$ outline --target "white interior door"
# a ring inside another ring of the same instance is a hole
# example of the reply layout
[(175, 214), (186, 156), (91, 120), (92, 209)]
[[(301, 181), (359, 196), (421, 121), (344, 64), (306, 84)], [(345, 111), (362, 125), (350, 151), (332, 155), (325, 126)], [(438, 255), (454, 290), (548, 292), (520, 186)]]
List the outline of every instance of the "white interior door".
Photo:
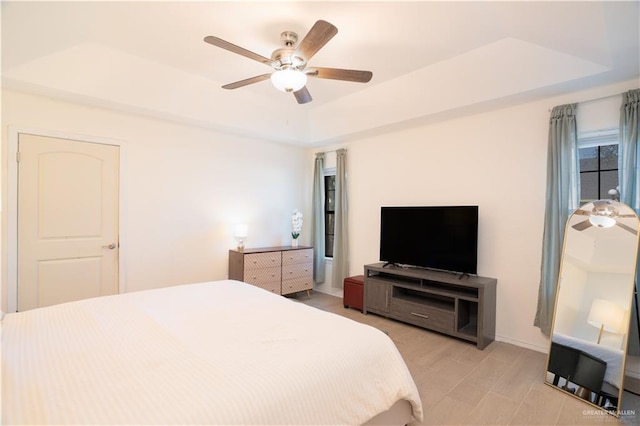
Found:
[(118, 238), (119, 150), (118, 146), (19, 133), (18, 140), (19, 161), (18, 166), (17, 297), (19, 311), (98, 296), (118, 293), (118, 270), (119, 242)]

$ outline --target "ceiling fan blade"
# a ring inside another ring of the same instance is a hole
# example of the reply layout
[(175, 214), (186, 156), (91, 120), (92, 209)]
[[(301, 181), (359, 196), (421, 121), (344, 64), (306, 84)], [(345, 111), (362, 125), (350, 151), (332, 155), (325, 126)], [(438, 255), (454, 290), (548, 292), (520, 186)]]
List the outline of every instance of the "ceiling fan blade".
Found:
[(335, 26), (323, 20), (318, 20), (309, 31), (304, 38), (298, 45), (296, 49), (296, 55), (301, 57), (308, 61), (332, 38), (337, 34), (338, 30)]
[(582, 231), (592, 226), (592, 225), (589, 220), (585, 220), (585, 221), (578, 223), (572, 226), (575, 229), (579, 231)]
[(590, 211), (589, 211), (578, 209), (580, 210), (576, 210), (573, 214), (578, 215), (589, 216), (593, 213)]
[(204, 41), (215, 46), (222, 48), (231, 52), (241, 55), (253, 60), (263, 63), (263, 64), (271, 66), (273, 61), (270, 59), (233, 44), (217, 37), (213, 36), (208, 36), (204, 38)]
[(224, 85), (222, 88), (227, 89), (234, 89), (242, 87), (251, 84), (266, 80), (270, 78), (271, 74), (267, 72), (267, 74), (260, 75)]
[(637, 235), (637, 230), (634, 229), (624, 224), (619, 221), (617, 221), (616, 224), (618, 226), (633, 234), (633, 235)]
[(303, 88), (293, 93), (298, 103), (301, 104), (307, 103), (312, 101), (312, 97), (305, 85)]
[(365, 83), (370, 81), (372, 77), (372, 72), (368, 71), (343, 69), (331, 68), (314, 67), (313, 68), (309, 68), (306, 74), (310, 76), (314, 76), (319, 78), (339, 80)]

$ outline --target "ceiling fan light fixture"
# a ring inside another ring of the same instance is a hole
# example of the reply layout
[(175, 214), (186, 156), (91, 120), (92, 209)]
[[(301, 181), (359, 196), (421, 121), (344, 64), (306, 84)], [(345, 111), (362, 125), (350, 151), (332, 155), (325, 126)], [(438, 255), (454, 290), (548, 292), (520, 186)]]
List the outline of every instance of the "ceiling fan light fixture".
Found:
[(589, 218), (590, 223), (594, 226), (601, 228), (608, 228), (612, 227), (616, 224), (616, 220), (614, 218), (606, 216), (600, 215), (596, 215), (592, 214)]
[(284, 69), (282, 70), (278, 70), (271, 74), (271, 82), (278, 90), (289, 93), (290, 92), (295, 92), (301, 89), (306, 85), (307, 77), (303, 72), (290, 69)]

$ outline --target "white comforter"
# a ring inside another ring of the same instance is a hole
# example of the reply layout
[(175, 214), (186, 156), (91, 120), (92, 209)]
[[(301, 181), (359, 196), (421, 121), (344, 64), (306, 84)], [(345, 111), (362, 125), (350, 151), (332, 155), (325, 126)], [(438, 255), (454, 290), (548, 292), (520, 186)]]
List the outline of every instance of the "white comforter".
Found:
[(553, 341), (560, 344), (581, 350), (605, 362), (606, 366), (604, 381), (619, 389), (622, 376), (624, 354), (622, 350), (602, 345), (559, 333), (553, 333)]
[(422, 408), (416, 387), (405, 364), (391, 340), (379, 330), (281, 297), (238, 281), (220, 281), (159, 289), (86, 300), (6, 315), (2, 321), (2, 424), (362, 424), (400, 399), (410, 400), (415, 418), (422, 419)]

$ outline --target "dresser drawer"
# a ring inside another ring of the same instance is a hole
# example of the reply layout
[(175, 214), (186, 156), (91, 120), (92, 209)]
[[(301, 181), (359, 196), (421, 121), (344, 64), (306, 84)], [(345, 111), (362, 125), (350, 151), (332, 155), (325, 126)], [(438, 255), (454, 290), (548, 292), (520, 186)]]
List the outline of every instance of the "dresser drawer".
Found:
[(257, 284), (251, 284), (257, 287), (262, 288), (276, 294), (281, 294), (281, 283), (278, 281), (274, 282), (268, 282)]
[(244, 257), (244, 268), (245, 274), (249, 270), (262, 268), (275, 267), (279, 267), (281, 264), (281, 252), (267, 252), (263, 253), (259, 253), (247, 254)]
[(282, 265), (290, 265), (304, 263), (308, 263), (313, 262), (313, 249), (302, 249), (298, 250), (290, 250), (282, 252)]
[(390, 314), (397, 319), (419, 326), (439, 331), (449, 332), (453, 332), (455, 328), (454, 317), (454, 313), (435, 308), (425, 305), (392, 298), (391, 301)]
[(241, 281), (267, 290), (277, 294), (289, 294), (313, 289), (313, 247), (301, 247), (295, 248), (287, 246), (280, 247), (268, 247), (240, 250), (229, 250), (229, 270), (228, 275), (229, 279)]
[(282, 294), (288, 294), (297, 292), (301, 291), (310, 290), (313, 288), (313, 279), (311, 275), (308, 277), (302, 277), (290, 279), (283, 279), (282, 284)]
[(280, 282), (281, 278), (281, 269), (278, 265), (277, 267), (264, 268), (260, 269), (245, 269), (244, 279), (243, 281), (251, 284), (258, 285), (273, 282)]
[(306, 264), (282, 265), (282, 279), (289, 279), (307, 277), (312, 277), (313, 273), (313, 267), (311, 263)]

